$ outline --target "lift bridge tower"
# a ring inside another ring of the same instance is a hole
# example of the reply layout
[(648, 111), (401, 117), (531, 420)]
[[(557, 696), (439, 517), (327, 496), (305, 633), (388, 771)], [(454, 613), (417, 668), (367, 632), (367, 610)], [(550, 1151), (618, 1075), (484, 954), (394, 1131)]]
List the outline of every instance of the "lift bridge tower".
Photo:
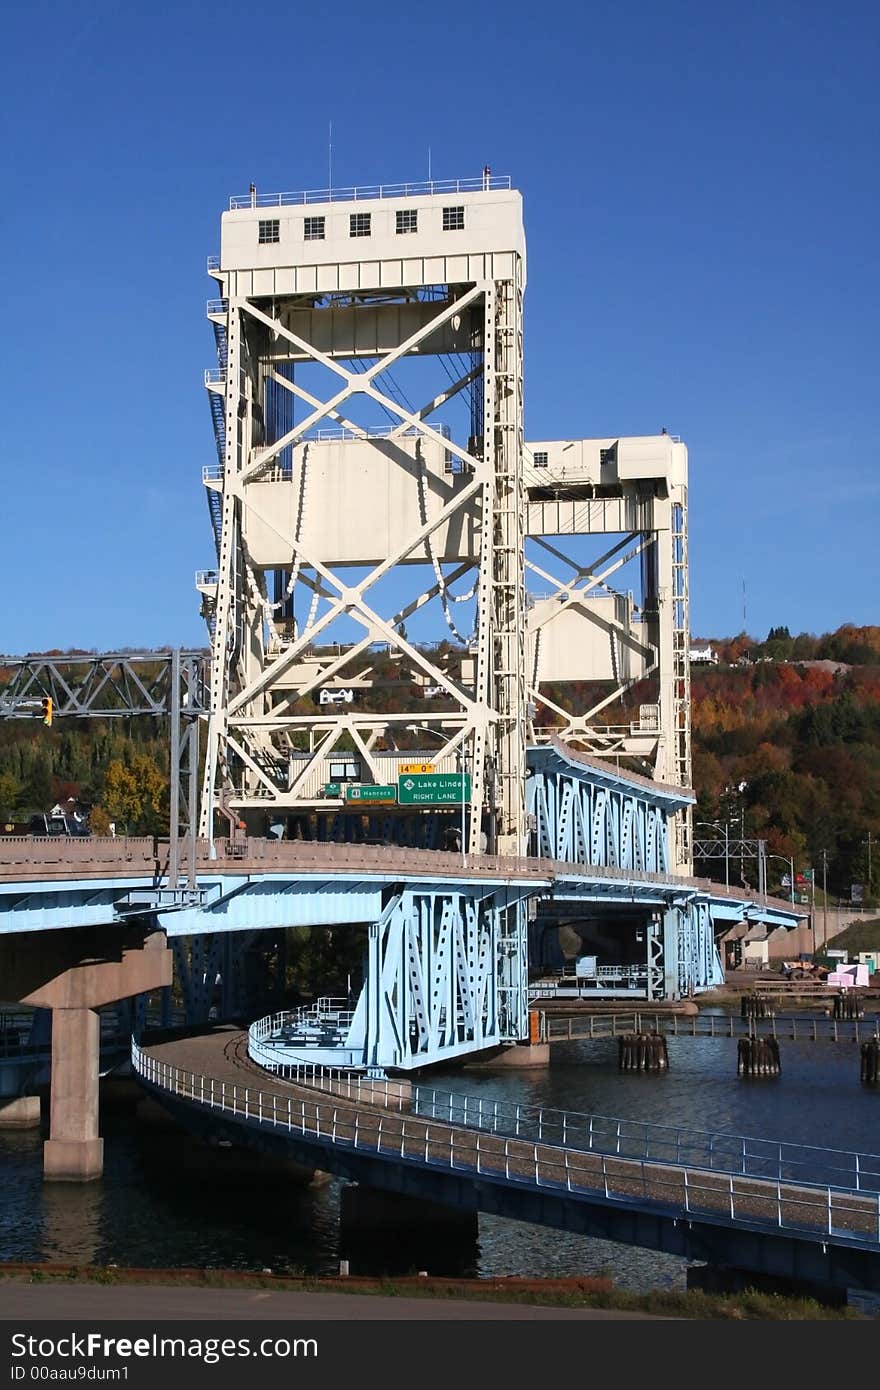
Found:
[[(298, 817), (307, 833), (327, 833), (335, 815), (355, 811), (404, 812), (402, 786), (417, 748), (438, 774), (459, 773), (464, 847), (517, 854), (536, 846), (524, 805), (529, 747), (554, 738), (595, 756), (620, 760), (662, 782), (691, 786), (687, 525), (687, 449), (671, 435), (523, 442), (522, 302), (526, 276), (521, 196), (508, 181), (486, 174), (477, 180), (233, 198), (221, 224), (221, 253), (208, 263), (223, 296), (209, 303), (220, 363), (207, 374), (219, 462), (204, 471), (219, 566), (197, 576), (212, 639), (212, 689), (199, 833), (209, 836), (217, 809), (261, 835)], [(680, 812), (673, 830), (673, 864), (679, 872), (691, 869), (689, 812)]]
[[(377, 808), (397, 790), (408, 749), (430, 747), (433, 768), (458, 772), (469, 803), (465, 847), (518, 854), (526, 848), (525, 797), (527, 720), (522, 403), (522, 303), (526, 275), (521, 196), (508, 181), (486, 174), (476, 180), (235, 198), (222, 217), (220, 258), (208, 264), (223, 292), (210, 306), (220, 364), (209, 376), (220, 466), (205, 471), (218, 554), (218, 568), (197, 577), (212, 638), (212, 684), (199, 833), (208, 837), (218, 808), (258, 834), (295, 814)], [(407, 633), (424, 624), (427, 606), (443, 611), (459, 641), (433, 645)]]

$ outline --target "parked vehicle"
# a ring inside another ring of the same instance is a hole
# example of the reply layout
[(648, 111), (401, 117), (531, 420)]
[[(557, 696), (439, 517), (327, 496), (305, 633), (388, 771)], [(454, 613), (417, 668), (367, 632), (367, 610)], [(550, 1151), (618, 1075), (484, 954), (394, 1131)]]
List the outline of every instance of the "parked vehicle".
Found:
[(786, 979), (811, 979), (822, 982), (828, 978), (829, 972), (827, 967), (810, 961), (794, 960), (782, 961), (782, 970)]
[(67, 814), (40, 813), (32, 816), (30, 822), (30, 834), (37, 836), (47, 836), (56, 837), (60, 836), (77, 837), (90, 835), (89, 823), (85, 818), (77, 819)]

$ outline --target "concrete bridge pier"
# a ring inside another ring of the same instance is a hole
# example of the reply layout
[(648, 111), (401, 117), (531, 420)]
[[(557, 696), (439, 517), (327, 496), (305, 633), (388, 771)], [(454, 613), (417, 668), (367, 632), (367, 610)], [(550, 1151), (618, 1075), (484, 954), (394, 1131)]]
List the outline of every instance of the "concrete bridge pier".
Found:
[(144, 922), (44, 934), (13, 934), (0, 942), (0, 976), (5, 996), (18, 1002), (52, 1010), (52, 1039), (50, 1085), (50, 1135), (44, 1146), (44, 1179), (83, 1182), (102, 1176), (103, 1167), (103, 1142), (99, 1135), (99, 1006), (171, 984), (172, 958), (163, 934)]
[(53, 1010), (50, 1085), (50, 1138), (44, 1142), (44, 1179), (84, 1181), (101, 1176), (103, 1169), (103, 1141), (99, 1136), (99, 1077), (100, 1021), (98, 1013), (91, 1007), (69, 1008), (58, 1007)]

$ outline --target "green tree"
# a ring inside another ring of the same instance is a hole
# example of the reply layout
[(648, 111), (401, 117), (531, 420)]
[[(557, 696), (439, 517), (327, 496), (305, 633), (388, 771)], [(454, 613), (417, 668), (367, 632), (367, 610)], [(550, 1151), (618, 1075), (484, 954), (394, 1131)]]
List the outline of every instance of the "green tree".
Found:
[(41, 754), (32, 761), (25, 790), (25, 801), (35, 811), (48, 811), (52, 803), (51, 773), (49, 760), (45, 755)]
[(109, 816), (123, 826), (127, 833), (157, 833), (164, 825), (167, 815), (165, 778), (152, 757), (144, 753), (136, 753), (127, 761), (115, 757), (107, 768), (104, 793), (104, 806)]
[(24, 787), (21, 781), (11, 773), (5, 772), (0, 772), (0, 816), (5, 820), (14, 820), (16, 812), (21, 808), (24, 792)]
[(89, 818), (90, 829), (93, 836), (105, 837), (110, 835), (110, 831), (111, 819), (104, 807), (99, 805), (92, 806)]

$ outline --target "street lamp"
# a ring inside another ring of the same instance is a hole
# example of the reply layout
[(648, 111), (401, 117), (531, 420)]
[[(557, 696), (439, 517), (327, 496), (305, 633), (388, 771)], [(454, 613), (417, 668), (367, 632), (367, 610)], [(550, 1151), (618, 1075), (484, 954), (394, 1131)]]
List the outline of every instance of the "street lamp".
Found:
[(788, 857), (777, 854), (765, 853), (765, 859), (769, 859), (776, 858), (788, 864), (790, 869), (790, 900), (793, 904), (795, 900), (795, 879), (794, 862), (793, 857)]
[[(461, 822), (460, 829), (462, 864), (466, 868), (467, 857), (466, 852), (465, 829), (466, 820), (465, 816), (466, 798), (466, 750), (460, 745), (455, 750), (460, 767), (461, 787)], [(423, 731), (443, 740), (445, 736), (438, 731), (422, 724), (411, 724), (406, 726), (408, 732), (414, 732)]]
[(712, 822), (695, 822), (696, 827), (700, 827), (713, 828), (724, 832), (725, 858), (725, 885), (729, 890), (729, 822), (722, 823), (714, 821)]

